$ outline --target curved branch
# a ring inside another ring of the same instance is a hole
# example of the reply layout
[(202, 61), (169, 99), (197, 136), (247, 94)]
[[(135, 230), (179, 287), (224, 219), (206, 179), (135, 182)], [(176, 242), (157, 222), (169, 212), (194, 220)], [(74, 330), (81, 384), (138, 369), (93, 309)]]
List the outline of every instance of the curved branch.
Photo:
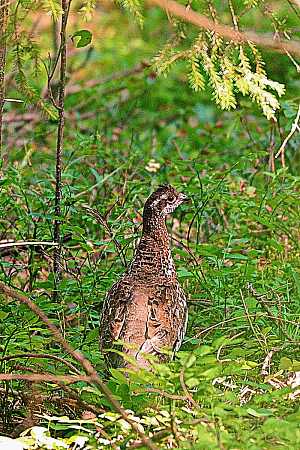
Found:
[[(113, 396), (109, 390), (101, 380), (93, 366), (91, 364), (79, 350), (75, 350), (65, 340), (58, 329), (42, 311), (31, 299), (7, 286), (2, 282), (0, 282), (0, 292), (18, 300), (29, 307), (44, 323), (51, 331), (55, 338), (61, 345), (76, 361), (80, 363), (88, 375), (88, 381), (96, 385), (109, 401), (112, 406), (134, 430), (140, 438), (146, 447), (147, 447), (151, 450), (157, 450), (157, 448), (139, 428), (135, 422), (127, 416), (128, 415), (119, 403)], [(7, 374), (10, 376), (13, 374)]]
[(199, 27), (218, 33), (227, 39), (239, 42), (244, 42), (246, 43), (250, 41), (260, 47), (282, 53), (288, 52), (295, 55), (300, 55), (300, 40), (285, 40), (284, 42), (277, 40), (279, 39), (274, 40), (272, 35), (264, 34), (260, 34), (250, 31), (242, 31), (235, 30), (229, 26), (217, 23), (201, 14), (186, 7), (172, 0), (145, 0), (150, 5), (155, 5), (165, 10), (168, 15), (170, 13), (175, 15), (185, 21), (193, 24)]

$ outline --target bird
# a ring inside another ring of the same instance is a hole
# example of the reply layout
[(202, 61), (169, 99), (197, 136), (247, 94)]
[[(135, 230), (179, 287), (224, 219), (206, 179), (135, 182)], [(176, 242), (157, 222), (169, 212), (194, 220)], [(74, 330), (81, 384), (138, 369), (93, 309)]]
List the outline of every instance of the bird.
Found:
[[(120, 277), (108, 291), (105, 297), (99, 323), (99, 345), (108, 368), (143, 369), (151, 370), (151, 364), (147, 355), (151, 355), (153, 363), (161, 363), (170, 361), (181, 346), (187, 327), (188, 316), (186, 296), (179, 281), (171, 251), (169, 234), (166, 225), (166, 216), (171, 213), (184, 202), (190, 202), (189, 197), (179, 192), (169, 184), (165, 183), (160, 185), (150, 196), (145, 203), (143, 211), (143, 224), (142, 235), (136, 252), (131, 262)], [(117, 340), (130, 345), (114, 345)], [(123, 358), (120, 352), (132, 358)]]

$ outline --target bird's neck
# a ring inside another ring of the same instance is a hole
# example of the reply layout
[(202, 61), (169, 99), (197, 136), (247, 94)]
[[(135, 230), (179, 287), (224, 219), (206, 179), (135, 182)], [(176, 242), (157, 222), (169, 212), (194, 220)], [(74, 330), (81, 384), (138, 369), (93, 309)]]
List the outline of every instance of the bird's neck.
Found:
[(170, 247), (170, 239), (168, 231), (166, 226), (165, 217), (160, 216), (151, 214), (152, 213), (148, 211), (144, 211), (143, 220), (143, 230), (141, 240), (141, 244), (144, 240), (148, 247), (150, 243), (155, 247)]
[(151, 276), (155, 275), (155, 279), (162, 277), (172, 280), (177, 279), (175, 265), (172, 256), (170, 245), (170, 237), (166, 227), (165, 218), (161, 218), (156, 216), (149, 221), (149, 217), (144, 215), (143, 222), (143, 231), (137, 251), (130, 270), (138, 273), (140, 279), (143, 277), (150, 282)]

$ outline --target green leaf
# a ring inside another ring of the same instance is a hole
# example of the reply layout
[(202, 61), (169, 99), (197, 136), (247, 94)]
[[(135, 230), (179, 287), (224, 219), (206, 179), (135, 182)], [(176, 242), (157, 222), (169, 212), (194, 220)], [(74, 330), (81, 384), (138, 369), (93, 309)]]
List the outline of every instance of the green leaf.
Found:
[(97, 327), (95, 328), (89, 332), (85, 340), (84, 339), (84, 344), (90, 343), (92, 341), (98, 337), (99, 331), (99, 327)]
[(280, 363), (278, 369), (281, 370), (290, 370), (292, 368), (293, 364), (291, 360), (292, 359), (290, 359), (286, 357), (282, 357), (280, 360)]
[(0, 310), (0, 320), (4, 321), (3, 320), (5, 319), (6, 319), (6, 318), (9, 314), (9, 312), (5, 312)]
[(127, 378), (119, 371), (115, 369), (111, 368), (109, 369), (112, 375), (118, 382), (122, 384), (126, 383), (127, 385)]
[(269, 416), (273, 415), (273, 412), (268, 410), (264, 408), (258, 409), (256, 410), (252, 408), (248, 408), (247, 411), (250, 415), (258, 418), (262, 417)]
[(88, 30), (81, 30), (76, 32), (75, 32), (71, 39), (73, 40), (74, 37), (80, 37), (80, 38), (76, 45), (77, 48), (81, 48), (86, 46), (90, 44), (92, 40), (92, 33)]

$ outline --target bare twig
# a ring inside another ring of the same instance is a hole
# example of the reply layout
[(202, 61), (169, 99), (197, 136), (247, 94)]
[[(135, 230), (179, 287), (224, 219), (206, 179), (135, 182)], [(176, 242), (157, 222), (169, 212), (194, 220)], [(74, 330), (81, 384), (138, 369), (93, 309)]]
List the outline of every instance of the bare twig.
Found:
[(60, 362), (67, 366), (71, 370), (78, 374), (76, 375), (82, 376), (82, 373), (72, 364), (60, 357), (54, 355), (30, 353), (20, 353), (18, 354), (9, 355), (0, 358), (0, 361), (6, 361), (17, 358), (43, 358), (55, 360)]
[(0, 249), (3, 248), (13, 247), (22, 246), (29, 246), (42, 245), (51, 246), (55, 246), (59, 245), (55, 242), (41, 241), (19, 241), (17, 242), (11, 242), (1, 243), (0, 245)]
[[(153, 435), (151, 439), (152, 439), (153, 442), (158, 442), (162, 440), (171, 434), (170, 431), (166, 430), (162, 430)], [(127, 447), (126, 446), (126, 450), (136, 450), (144, 447), (144, 445), (141, 441), (141, 443), (136, 443)]]
[(72, 383), (85, 381), (90, 383), (93, 379), (89, 376), (80, 375), (82, 376), (61, 375), (55, 375), (36, 373), (28, 374), (6, 373), (4, 374), (0, 374), (0, 380), (22, 380), (40, 382), (68, 382)]
[(299, 8), (300, 10), (300, 0), (294, 0), (297, 5)]
[(12, 102), (19, 103), (23, 103), (23, 100), (17, 99), (5, 98), (5, 102), (10, 102), (14, 103)]
[[(186, 343), (198, 338), (202, 335), (214, 329), (232, 322), (237, 321), (240, 319), (245, 319), (246, 315), (226, 319), (223, 321), (217, 323), (209, 327), (205, 328), (195, 335), (188, 339), (183, 342)], [(248, 314), (248, 317), (254, 317), (252, 318), (260, 317), (269, 318), (273, 318), (273, 317), (263, 313), (257, 313), (253, 314)], [(296, 326), (299, 326), (299, 323), (297, 322), (286, 319), (282, 319), (285, 323), (289, 323)], [(286, 346), (295, 345), (299, 345), (299, 343), (295, 343), (291, 342)]]
[(146, 393), (144, 392), (156, 393), (165, 397), (175, 400), (187, 400), (187, 397), (185, 396), (175, 395), (169, 394), (166, 392), (165, 391), (154, 388), (142, 388), (144, 389), (140, 389), (133, 391), (136, 393)]
[(264, 308), (269, 314), (276, 322), (278, 327), (282, 332), (288, 340), (295, 344), (297, 344), (296, 342), (288, 333), (282, 319), (279, 313), (279, 316), (277, 317), (267, 303), (266, 299), (269, 294), (270, 293), (271, 293), (276, 296), (276, 303), (278, 304), (279, 308), (279, 312), (280, 314), (281, 303), (280, 298), (278, 294), (272, 290), (264, 294), (260, 294), (256, 292), (251, 284), (250, 283), (246, 286), (249, 291), (253, 296)]
[(58, 109), (58, 127), (57, 144), (56, 167), (56, 181), (55, 204), (55, 214), (56, 218), (54, 224), (54, 241), (58, 244), (54, 251), (54, 262), (53, 266), (55, 281), (54, 299), (57, 300), (58, 293), (57, 289), (60, 278), (59, 262), (60, 252), (60, 224), (61, 206), (60, 208), (61, 200), (61, 190), (62, 162), (63, 142), (64, 126), (65, 116), (64, 112), (65, 98), (66, 72), (67, 57), (66, 48), (66, 29), (71, 2), (71, 0), (67, 4), (67, 0), (61, 0), (61, 5), (63, 13), (61, 17), (61, 30), (60, 34), (61, 40), (60, 44), (61, 48), (60, 55), (60, 79)]
[(288, 142), (292, 136), (295, 132), (297, 129), (299, 133), (300, 131), (299, 123), (300, 117), (300, 102), (299, 104), (298, 111), (294, 122), (293, 123), (290, 131), (288, 135), (284, 140), (278, 152), (276, 153), (275, 158), (276, 158), (282, 153), (283, 153), (286, 146)]
[(193, 404), (198, 411), (201, 411), (201, 408), (197, 403), (189, 392), (185, 384), (184, 379), (184, 373), (186, 369), (187, 363), (188, 363), (190, 359), (192, 354), (190, 354), (187, 360), (180, 373), (180, 382), (183, 390), (187, 399), (188, 400)]
[(270, 350), (265, 358), (265, 359), (262, 365), (261, 373), (265, 375), (268, 375), (269, 373), (267, 370), (267, 368), (270, 364), (270, 362), (274, 352), (273, 348), (272, 350)]

